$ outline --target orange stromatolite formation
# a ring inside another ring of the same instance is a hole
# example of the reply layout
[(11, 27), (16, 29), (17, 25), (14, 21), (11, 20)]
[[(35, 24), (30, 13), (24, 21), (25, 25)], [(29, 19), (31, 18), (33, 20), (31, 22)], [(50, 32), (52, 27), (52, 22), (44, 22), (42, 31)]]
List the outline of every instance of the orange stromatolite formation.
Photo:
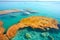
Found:
[(29, 26), (33, 28), (38, 28), (44, 30), (47, 28), (51, 28), (58, 29), (57, 25), (57, 21), (54, 19), (45, 17), (39, 16), (33, 16), (31, 17), (22, 19), (19, 23), (14, 25), (9, 28), (6, 34), (8, 37), (9, 38), (15, 37), (14, 36), (16, 33), (18, 29), (26, 27), (30, 27)]
[(4, 22), (0, 21), (0, 27), (4, 24), (2, 23)]
[(7, 36), (3, 34), (0, 33), (0, 40), (9, 40)]
[(49, 28), (53, 28), (58, 29), (57, 25), (57, 21), (54, 19), (41, 16), (33, 16), (31, 17), (22, 19), (20, 22), (21, 23), (22, 23), (27, 26), (31, 26), (33, 28), (38, 28), (42, 29)]
[(3, 23), (3, 22), (0, 21), (0, 40), (10, 40), (8, 38), (4, 33), (4, 28), (2, 27)]
[(4, 28), (2, 27), (0, 27), (0, 33), (4, 33)]
[(10, 27), (8, 30), (6, 35), (7, 35), (9, 39), (13, 37), (15, 35), (19, 28), (24, 28), (26, 26), (24, 25), (19, 23), (17, 24), (16, 24)]
[(1, 20), (0, 22), (0, 33), (4, 33), (4, 28), (1, 26), (3, 26), (3, 22)]

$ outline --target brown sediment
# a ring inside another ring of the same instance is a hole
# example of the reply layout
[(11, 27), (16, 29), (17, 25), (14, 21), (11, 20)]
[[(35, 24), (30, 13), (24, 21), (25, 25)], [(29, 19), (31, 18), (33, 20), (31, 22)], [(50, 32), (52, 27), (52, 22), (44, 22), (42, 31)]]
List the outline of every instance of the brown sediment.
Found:
[(6, 14), (14, 12), (19, 12), (21, 11), (17, 9), (13, 9), (11, 10), (4, 10), (0, 11), (0, 14)]
[(50, 28), (59, 29), (57, 26), (57, 21), (54, 19), (41, 16), (33, 16), (31, 17), (22, 19), (19, 23), (14, 25), (9, 28), (6, 34), (8, 37), (10, 39), (15, 36), (16, 33), (18, 29), (26, 27), (30, 27), (29, 26), (32, 28), (38, 28), (44, 30), (47, 28)]

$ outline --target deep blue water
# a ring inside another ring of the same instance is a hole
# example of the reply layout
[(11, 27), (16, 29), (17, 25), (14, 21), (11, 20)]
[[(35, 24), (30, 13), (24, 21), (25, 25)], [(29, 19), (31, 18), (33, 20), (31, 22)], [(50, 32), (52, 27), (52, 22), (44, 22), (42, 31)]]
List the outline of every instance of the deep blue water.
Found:
[[(4, 27), (7, 31), (8, 28), (14, 24), (19, 23), (17, 22), (24, 18), (31, 16), (43, 16), (50, 17), (56, 19), (60, 24), (60, 2), (0, 2), (0, 10), (4, 10), (13, 9), (24, 9), (31, 8), (33, 10), (37, 10), (38, 12), (37, 13), (33, 13), (29, 15), (25, 15), (20, 12), (7, 14), (5, 15), (0, 15), (0, 20), (4, 22), (3, 28)], [(38, 30), (32, 30), (30, 27), (30, 33), (28, 29), (29, 28), (26, 28), (24, 29), (19, 30), (14, 38), (11, 39), (14, 40), (52, 40), (47, 38), (49, 37), (45, 37), (45, 39), (43, 36), (42, 38), (40, 34), (42, 33), (44, 33)], [(58, 31), (53, 29), (52, 31), (51, 31), (46, 32), (54, 38), (54, 40), (59, 40), (60, 38), (60, 31), (58, 29)], [(26, 39), (25, 36), (26, 33), (29, 33), (30, 34), (32, 38), (30, 39)], [(16, 17), (10, 16), (8, 15), (12, 15), (11, 14), (15, 16)], [(56, 34), (56, 32), (57, 32), (57, 33)]]

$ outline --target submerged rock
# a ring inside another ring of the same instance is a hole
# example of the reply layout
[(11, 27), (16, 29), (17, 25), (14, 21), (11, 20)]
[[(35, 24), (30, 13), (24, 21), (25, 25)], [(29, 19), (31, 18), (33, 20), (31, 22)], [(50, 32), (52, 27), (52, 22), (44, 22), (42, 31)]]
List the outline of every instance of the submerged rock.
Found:
[(31, 38), (31, 35), (28, 33), (26, 33), (25, 36), (27, 39)]
[(34, 10), (33, 10), (30, 8), (26, 9), (23, 9), (26, 11), (32, 13), (36, 13), (38, 11)]
[(60, 24), (58, 24), (59, 30), (60, 28)]
[(50, 28), (46, 28), (46, 30), (50, 30)]
[(51, 36), (49, 36), (47, 37), (51, 40), (53, 40), (55, 39)]
[(48, 32), (44, 32), (40, 34), (43, 38), (48, 38), (50, 40), (54, 40), (54, 39), (51, 35), (50, 36)]
[(24, 11), (25, 12), (21, 12), (24, 14), (31, 14), (31, 13)]
[(40, 34), (42, 37), (48, 37), (49, 35), (49, 33), (48, 32), (44, 32)]

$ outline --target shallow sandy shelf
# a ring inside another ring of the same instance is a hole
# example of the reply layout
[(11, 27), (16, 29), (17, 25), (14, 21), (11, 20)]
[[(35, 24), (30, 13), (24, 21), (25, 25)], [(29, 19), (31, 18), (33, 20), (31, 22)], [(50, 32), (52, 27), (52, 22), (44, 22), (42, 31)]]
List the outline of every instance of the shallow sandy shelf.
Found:
[(16, 9), (12, 9), (14, 10), (4, 10), (0, 11), (0, 14), (6, 14), (14, 12), (20, 12), (20, 10)]

